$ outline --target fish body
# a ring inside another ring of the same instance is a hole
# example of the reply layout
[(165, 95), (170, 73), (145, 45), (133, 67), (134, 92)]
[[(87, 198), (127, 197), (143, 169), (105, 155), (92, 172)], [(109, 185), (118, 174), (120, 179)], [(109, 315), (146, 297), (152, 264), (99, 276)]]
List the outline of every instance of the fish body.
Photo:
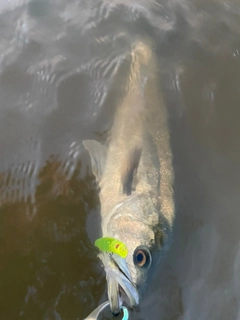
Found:
[(106, 252), (100, 253), (99, 257), (102, 261), (105, 269), (108, 286), (108, 295), (112, 312), (117, 315), (124, 299), (132, 307), (137, 305), (140, 297), (160, 259), (169, 247), (174, 219), (173, 180), (172, 156), (166, 110), (160, 93), (156, 61), (150, 45), (146, 42), (140, 41), (133, 45), (131, 66), (126, 93), (116, 112), (108, 146), (104, 146), (95, 140), (87, 140), (82, 143), (90, 154), (92, 169), (99, 183), (100, 189), (101, 215), (102, 222), (101, 226), (103, 237), (116, 238), (125, 244), (128, 250), (128, 254), (125, 259), (116, 255), (110, 255)]

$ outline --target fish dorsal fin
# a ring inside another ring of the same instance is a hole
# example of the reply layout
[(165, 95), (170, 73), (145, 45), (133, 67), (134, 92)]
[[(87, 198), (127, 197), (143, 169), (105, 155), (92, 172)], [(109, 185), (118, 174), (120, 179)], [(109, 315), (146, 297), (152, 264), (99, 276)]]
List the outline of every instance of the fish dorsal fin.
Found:
[(135, 179), (137, 172), (137, 168), (138, 168), (141, 156), (141, 152), (142, 152), (141, 148), (136, 147), (127, 155), (122, 167), (121, 173), (122, 191), (124, 193), (128, 195), (130, 195), (132, 191), (133, 183)]
[(98, 142), (94, 140), (85, 140), (84, 139), (83, 144), (85, 148), (89, 152), (91, 160), (92, 171), (97, 180), (100, 181), (102, 177), (102, 175), (105, 165), (107, 148), (105, 146)]

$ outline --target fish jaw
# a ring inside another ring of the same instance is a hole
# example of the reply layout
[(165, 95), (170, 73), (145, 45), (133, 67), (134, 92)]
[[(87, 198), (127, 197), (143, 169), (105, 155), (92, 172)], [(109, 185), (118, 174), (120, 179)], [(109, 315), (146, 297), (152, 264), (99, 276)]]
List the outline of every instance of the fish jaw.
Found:
[(139, 304), (139, 295), (137, 290), (131, 279), (130, 273), (127, 266), (125, 259), (117, 256), (113, 254), (111, 254), (104, 252), (100, 256), (105, 268), (108, 287), (108, 296), (112, 313), (115, 315), (119, 314), (123, 301), (126, 301), (130, 307), (133, 307)]

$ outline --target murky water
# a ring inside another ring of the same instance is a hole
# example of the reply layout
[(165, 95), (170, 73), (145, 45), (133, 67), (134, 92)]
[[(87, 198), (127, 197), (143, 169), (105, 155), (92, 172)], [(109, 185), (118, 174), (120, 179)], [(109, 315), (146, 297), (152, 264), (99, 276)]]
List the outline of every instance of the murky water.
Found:
[(140, 36), (152, 38), (158, 55), (162, 85), (168, 111), (175, 172), (176, 220), (173, 245), (165, 261), (160, 267), (139, 308), (130, 314), (131, 319), (194, 320), (240, 319), (240, 213), (240, 22), (240, 4), (238, 0), (205, 1), (201, 0), (116, 1), (13, 0), (0, 2), (0, 224), (0, 320), (31, 319), (60, 320), (83, 319), (101, 302), (106, 299), (106, 284), (104, 274), (92, 243), (99, 232), (99, 203), (96, 183), (88, 167), (89, 159), (82, 145), (82, 139), (93, 138), (104, 141), (111, 126), (114, 111), (124, 92), (129, 67), (131, 43)]

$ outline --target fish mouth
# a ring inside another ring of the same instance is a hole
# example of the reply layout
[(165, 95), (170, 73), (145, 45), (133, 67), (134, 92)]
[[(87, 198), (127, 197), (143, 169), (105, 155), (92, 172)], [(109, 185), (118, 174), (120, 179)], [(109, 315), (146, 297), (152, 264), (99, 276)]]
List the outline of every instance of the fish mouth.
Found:
[(101, 257), (105, 268), (108, 287), (108, 296), (111, 310), (114, 315), (119, 315), (122, 304), (124, 301), (131, 307), (138, 305), (139, 301), (139, 297), (138, 292), (135, 286), (132, 281), (130, 273), (126, 263), (126, 259), (122, 258), (118, 255), (114, 254), (103, 253)]

